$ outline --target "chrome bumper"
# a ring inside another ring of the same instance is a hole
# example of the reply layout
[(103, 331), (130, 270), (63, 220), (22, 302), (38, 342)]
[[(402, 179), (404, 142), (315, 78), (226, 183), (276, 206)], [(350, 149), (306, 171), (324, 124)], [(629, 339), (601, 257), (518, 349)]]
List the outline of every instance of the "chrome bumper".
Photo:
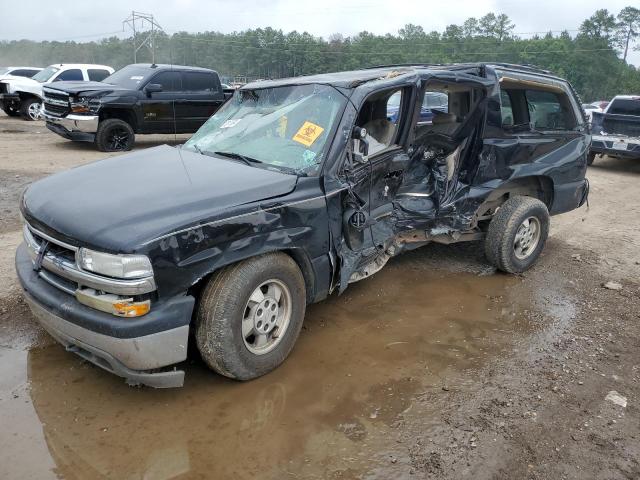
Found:
[(171, 365), (185, 360), (187, 356), (187, 346), (189, 331), (188, 325), (136, 338), (117, 338), (97, 333), (79, 326), (51, 313), (25, 292), (25, 298), (35, 317), (47, 332), (70, 351), (106, 370), (126, 379), (128, 383), (134, 385), (141, 384), (157, 388), (169, 388), (182, 386), (184, 381), (184, 371), (178, 370), (151, 373), (143, 371)]
[(95, 115), (78, 115), (70, 114), (65, 117), (59, 117), (48, 114), (43, 108), (41, 115), (45, 121), (62, 127), (70, 132), (95, 133), (97, 132), (99, 120), (99, 116)]

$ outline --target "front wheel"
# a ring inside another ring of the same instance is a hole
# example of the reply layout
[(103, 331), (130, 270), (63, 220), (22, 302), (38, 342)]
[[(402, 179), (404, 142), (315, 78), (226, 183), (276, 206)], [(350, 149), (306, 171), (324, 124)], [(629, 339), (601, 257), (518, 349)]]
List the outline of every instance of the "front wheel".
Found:
[(485, 241), (485, 253), (488, 260), (497, 268), (508, 273), (520, 273), (530, 268), (537, 259), (543, 249), (548, 235), (550, 219), (546, 205), (538, 199), (524, 196), (515, 196), (508, 199), (499, 209), (493, 217), (488, 229)]
[(30, 121), (34, 121), (40, 119), (41, 103), (40, 99), (33, 98), (29, 98), (22, 101), (20, 107), (20, 113), (22, 117), (26, 120)]
[(222, 375), (239, 380), (249, 380), (263, 375), (277, 368), (289, 355), (298, 337), (303, 322), (306, 306), (305, 282), (302, 273), (292, 258), (283, 253), (269, 253), (234, 264), (215, 273), (204, 289), (199, 302), (195, 323), (196, 342), (202, 357), (209, 367)]
[(99, 150), (105, 152), (127, 151), (132, 149), (135, 139), (135, 134), (131, 125), (123, 120), (114, 118), (104, 120), (100, 121), (96, 134), (95, 143)]

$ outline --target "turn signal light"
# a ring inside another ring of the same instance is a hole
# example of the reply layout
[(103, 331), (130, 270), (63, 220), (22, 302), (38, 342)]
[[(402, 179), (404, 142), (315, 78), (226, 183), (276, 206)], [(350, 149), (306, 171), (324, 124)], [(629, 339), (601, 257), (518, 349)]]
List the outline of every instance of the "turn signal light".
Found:
[(127, 317), (136, 317), (141, 316), (147, 314), (150, 310), (150, 302), (151, 301), (147, 300), (142, 302), (128, 302), (130, 301), (118, 302), (113, 304), (114, 310), (114, 314), (118, 316)]

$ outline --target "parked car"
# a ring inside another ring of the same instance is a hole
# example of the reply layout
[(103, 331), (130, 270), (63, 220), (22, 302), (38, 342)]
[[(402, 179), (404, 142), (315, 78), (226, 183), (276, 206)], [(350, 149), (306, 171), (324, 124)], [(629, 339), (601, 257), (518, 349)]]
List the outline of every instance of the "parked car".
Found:
[[(25, 241), (16, 252), (16, 267), (25, 297), (38, 320), (67, 349), (133, 383), (161, 387), (181, 386), (185, 372), (171, 366), (186, 359), (188, 341), (195, 342), (205, 362), (220, 374), (240, 380), (254, 379), (276, 368), (290, 354), (302, 326), (306, 306), (378, 272), (393, 256), (426, 244), (483, 240), (487, 260), (501, 271), (519, 273), (531, 267), (542, 251), (549, 231), (550, 216), (579, 208), (587, 199), (586, 160), (591, 137), (580, 104), (570, 84), (546, 71), (504, 64), (469, 64), (445, 66), (396, 66), (251, 83), (240, 88), (182, 147), (161, 146), (96, 162), (39, 180), (28, 187), (21, 200)], [(418, 121), (425, 92), (448, 92), (448, 113), (435, 116), (431, 125)], [(399, 92), (400, 108), (396, 121), (387, 120), (388, 102)]]
[(26, 120), (36, 120), (40, 118), (44, 86), (63, 81), (98, 81), (105, 78), (115, 71), (111, 67), (102, 65), (84, 64), (55, 64), (47, 67), (30, 78), (20, 77), (13, 77), (0, 80), (0, 107), (6, 112), (18, 112)]
[(208, 69), (173, 65), (136, 64), (127, 66), (100, 82), (83, 83), (67, 82), (52, 85), (44, 89), (44, 116), (48, 129), (72, 141), (94, 142), (98, 149), (105, 152), (129, 150), (134, 146), (135, 134), (168, 133), (193, 133), (222, 105), (231, 94), (222, 87), (217, 72)]
[(592, 127), (593, 138), (588, 162), (589, 166), (594, 162), (596, 155), (602, 156), (606, 155), (618, 158), (640, 159), (640, 95), (617, 95), (602, 113), (594, 112), (592, 120)]
[(30, 78), (44, 69), (37, 67), (31, 67), (11, 66), (8, 67), (0, 67), (0, 80), (12, 77), (19, 77)]

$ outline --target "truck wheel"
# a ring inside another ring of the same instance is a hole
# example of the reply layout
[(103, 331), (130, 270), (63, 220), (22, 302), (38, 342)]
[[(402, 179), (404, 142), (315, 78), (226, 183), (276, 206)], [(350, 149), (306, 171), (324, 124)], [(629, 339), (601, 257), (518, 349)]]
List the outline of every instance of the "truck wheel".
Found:
[(589, 152), (587, 156), (587, 165), (590, 166), (594, 163), (595, 158), (596, 154), (592, 152)]
[(25, 120), (32, 121), (38, 120), (40, 118), (41, 102), (38, 98), (29, 98), (22, 101), (20, 105), (20, 114)]
[(128, 123), (120, 119), (112, 118), (100, 121), (95, 138), (95, 143), (98, 149), (104, 152), (127, 151), (133, 147), (135, 136), (133, 129)]
[(5, 114), (11, 117), (15, 117), (20, 115), (20, 113), (15, 107), (11, 106), (6, 106), (4, 107), (3, 108), (3, 112), (4, 110)]
[(239, 380), (254, 379), (275, 369), (287, 358), (297, 340), (304, 318), (306, 306), (305, 283), (301, 271), (291, 257), (283, 253), (269, 253), (231, 265), (214, 274), (204, 289), (197, 308), (195, 323), (196, 342), (202, 357), (209, 367), (222, 375)]
[(515, 196), (508, 199), (499, 209), (491, 220), (485, 240), (485, 252), (487, 260), (500, 270), (510, 273), (520, 273), (530, 268), (537, 259), (543, 249), (548, 235), (549, 225), (549, 215), (546, 205), (538, 199), (524, 196)]

